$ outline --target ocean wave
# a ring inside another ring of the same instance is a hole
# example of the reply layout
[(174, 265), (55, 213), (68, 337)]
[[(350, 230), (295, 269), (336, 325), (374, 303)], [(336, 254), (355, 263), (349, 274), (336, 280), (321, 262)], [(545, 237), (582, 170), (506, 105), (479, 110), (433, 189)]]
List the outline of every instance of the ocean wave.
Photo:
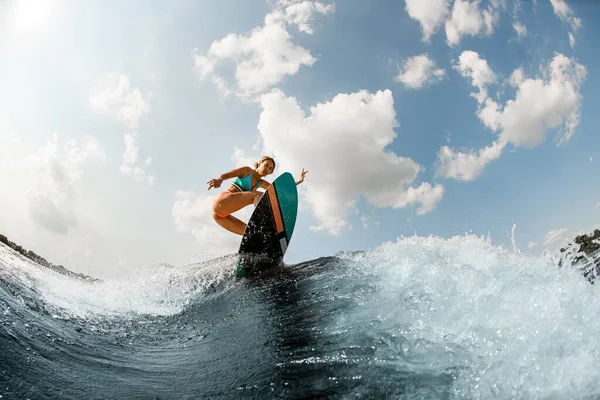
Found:
[(0, 344), (12, 360), (0, 375), (0, 395), (26, 397), (33, 386), (40, 398), (60, 387), (62, 398), (104, 398), (275, 397), (345, 396), (427, 398), (576, 398), (596, 395), (600, 389), (600, 374), (593, 366), (599, 363), (600, 308), (591, 306), (599, 296), (597, 285), (592, 285), (574, 268), (559, 268), (555, 259), (547, 255), (529, 255), (494, 245), (484, 238), (468, 235), (445, 239), (437, 237), (410, 237), (388, 242), (368, 251), (342, 252), (337, 255), (279, 267), (254, 279), (235, 279), (236, 255), (184, 266), (157, 265), (141, 268), (123, 280), (92, 283), (70, 278), (39, 266), (4, 248), (0, 248)]

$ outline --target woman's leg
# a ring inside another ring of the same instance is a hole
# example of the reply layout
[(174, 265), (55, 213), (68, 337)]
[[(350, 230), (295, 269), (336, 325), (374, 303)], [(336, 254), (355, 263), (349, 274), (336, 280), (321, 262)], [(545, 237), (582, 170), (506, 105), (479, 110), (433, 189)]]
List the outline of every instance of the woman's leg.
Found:
[(230, 215), (226, 217), (222, 217), (214, 213), (213, 212), (213, 217), (218, 224), (229, 231), (239, 235), (243, 235), (247, 224), (236, 218)]
[(215, 198), (212, 205), (213, 212), (222, 215), (229, 215), (253, 203), (256, 197), (262, 193), (256, 191), (250, 192), (231, 192), (225, 191)]
[(253, 203), (262, 193), (258, 192), (230, 192), (224, 191), (213, 201), (212, 210), (213, 208), (213, 217), (218, 224), (224, 228), (236, 234), (243, 235), (246, 225), (245, 223), (230, 215), (230, 214), (239, 210), (244, 207)]

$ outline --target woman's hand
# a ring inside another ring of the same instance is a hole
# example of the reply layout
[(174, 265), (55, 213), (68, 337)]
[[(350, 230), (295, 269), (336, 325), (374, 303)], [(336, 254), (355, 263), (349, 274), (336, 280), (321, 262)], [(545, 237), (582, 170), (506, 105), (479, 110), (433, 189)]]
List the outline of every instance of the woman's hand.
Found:
[(297, 182), (296, 180), (296, 185), (297, 185), (301, 184), (304, 180), (305, 176), (308, 171), (305, 171), (303, 167), (300, 178)]
[(206, 183), (209, 185), (208, 190), (209, 190), (214, 187), (214, 188), (218, 188), (221, 186), (222, 180), (223, 179), (218, 178), (212, 179)]

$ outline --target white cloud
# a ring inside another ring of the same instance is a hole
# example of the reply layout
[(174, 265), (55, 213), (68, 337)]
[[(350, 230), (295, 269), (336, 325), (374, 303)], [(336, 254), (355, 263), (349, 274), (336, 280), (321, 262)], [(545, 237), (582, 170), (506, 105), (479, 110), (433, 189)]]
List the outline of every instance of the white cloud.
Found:
[(260, 155), (254, 157), (247, 155), (245, 151), (234, 146), (234, 152), (230, 158), (235, 166), (253, 166), (254, 162), (258, 161)]
[(487, 9), (479, 9), (479, 0), (470, 1), (466, 0), (455, 0), (452, 11), (451, 18), (446, 22), (445, 26), (447, 41), (450, 46), (455, 46), (459, 44), (462, 37), (466, 35), (476, 36), (482, 34), (491, 35), (494, 30), (494, 26), (498, 23), (500, 16), (499, 8), (505, 6), (504, 2), (498, 1), (493, 1), (488, 5)]
[(313, 33), (312, 27), (309, 24), (313, 14), (318, 13), (325, 15), (329, 15), (335, 11), (335, 5), (331, 4), (326, 5), (320, 2), (304, 1), (280, 1), (277, 4), (281, 7), (267, 15), (265, 21), (268, 23), (279, 23), (284, 22), (290, 25), (297, 25), (299, 31), (309, 34)]
[(529, 242), (527, 245), (528, 248), (531, 249), (537, 247), (538, 243), (536, 242)]
[[(312, 66), (316, 60), (307, 49), (292, 43), (292, 35), (287, 31), (287, 26), (297, 25), (299, 30), (306, 33), (312, 33), (312, 29), (308, 23), (315, 12), (326, 15), (334, 12), (334, 6), (310, 1), (297, 2), (287, 1), (279, 1), (276, 9), (265, 17), (264, 25), (253, 29), (250, 34), (236, 34), (232, 33), (221, 39), (213, 42), (206, 54), (201, 54), (195, 49), (194, 54), (195, 69), (200, 80), (211, 80), (225, 97), (233, 93), (243, 98), (247, 98), (262, 93), (278, 83), (286, 76), (296, 75), (301, 65)], [(231, 89), (226, 80), (216, 72), (216, 67), (223, 62), (232, 62), (235, 66), (235, 88)]]
[(526, 36), (528, 32), (526, 26), (523, 24), (517, 21), (516, 20), (513, 24), (513, 28), (517, 34), (518, 38), (520, 39)]
[(484, 34), (489, 36), (493, 33), (495, 25), (499, 22), (501, 9), (506, 8), (506, 0), (491, 0), (486, 8), (480, 8), (480, 0), (455, 0), (451, 12), (450, 10), (451, 0), (406, 0), (406, 11), (409, 16), (420, 23), (424, 42), (430, 42), (432, 37), (438, 30), (441, 25), (445, 23), (447, 42), (451, 47), (459, 44), (462, 37), (466, 35), (476, 36)]
[(554, 10), (555, 14), (562, 20), (569, 23), (574, 31), (577, 31), (581, 26), (581, 19), (576, 17), (575, 16), (572, 10), (564, 0), (550, 0)]
[(553, 7), (555, 14), (561, 18), (561, 19), (565, 20), (569, 17), (568, 16), (572, 14), (572, 12), (570, 8), (566, 3), (564, 0), (550, 0), (551, 3)]
[(265, 153), (273, 155), (281, 170), (290, 171), (297, 175), (303, 167), (310, 171), (304, 183), (299, 187), (318, 222), (312, 229), (326, 230), (332, 234), (337, 234), (349, 225), (346, 218), (349, 211), (355, 209), (357, 200), (362, 196), (371, 204), (380, 207), (402, 208), (411, 205), (420, 205), (416, 213), (423, 214), (434, 208), (443, 195), (443, 185), (434, 186), (424, 183), (416, 188), (405, 187), (415, 181), (421, 167), (410, 158), (401, 157), (385, 149), (396, 137), (394, 130), (397, 124), (391, 91), (387, 90), (373, 94), (365, 91), (349, 94), (338, 94), (330, 102), (322, 103), (310, 108), (310, 115), (306, 115), (294, 97), (287, 97), (278, 89), (261, 97), (262, 111), (258, 125)]
[[(121, 74), (110, 74), (105, 82), (95, 88), (94, 93), (90, 98), (90, 103), (93, 111), (106, 116), (121, 123), (126, 127), (130, 129), (137, 129), (140, 119), (143, 115), (148, 113), (150, 109), (146, 100), (139, 89), (132, 87), (128, 77)], [(145, 170), (139, 166), (135, 165), (137, 160), (139, 147), (137, 141), (139, 137), (139, 133), (134, 131), (124, 134), (125, 151), (123, 155), (123, 162), (119, 170), (127, 176), (131, 177), (137, 181), (146, 181), (152, 186), (156, 177), (147, 174)], [(152, 159), (147, 157), (145, 165), (149, 165)]]
[(132, 165), (136, 163), (138, 152), (138, 147), (135, 143), (135, 141), (138, 136), (137, 132), (133, 132), (125, 135), (125, 141), (126, 149), (123, 155), (123, 163), (127, 165)]
[(448, 16), (450, 4), (450, 0), (406, 0), (405, 8), (408, 15), (413, 19), (420, 23), (424, 41), (428, 43)]
[(552, 230), (546, 233), (543, 245), (546, 246), (550, 245), (550, 244), (554, 243), (562, 238), (567, 234), (568, 230), (567, 228), (563, 228), (563, 229)]
[(534, 148), (544, 141), (549, 130), (560, 126), (564, 127), (562, 136), (558, 140), (560, 145), (570, 139), (579, 123), (581, 96), (579, 89), (586, 75), (586, 68), (561, 54), (556, 54), (554, 58), (543, 72), (544, 79), (525, 78), (523, 70), (520, 68), (512, 72), (509, 82), (517, 88), (516, 99), (507, 101), (503, 107), (487, 96), (486, 86), (495, 81), (495, 75), (485, 60), (481, 59), (477, 53), (470, 51), (464, 51), (455, 67), (464, 77), (471, 79), (473, 86), (479, 88), (479, 93), (470, 94), (478, 100), (478, 116), (485, 126), (495, 132), (499, 132), (498, 139), (490, 146), (479, 150), (478, 155), (473, 151), (466, 153), (453, 151), (447, 146), (443, 146), (438, 153), (436, 176), (468, 181), (478, 177), (487, 163), (500, 157), (506, 145), (511, 144), (516, 147)]
[(582, 27), (581, 19), (575, 16), (572, 10), (564, 0), (550, 0), (554, 10), (555, 14), (563, 21), (569, 23), (573, 31), (568, 34), (570, 46), (574, 48), (576, 40), (574, 35), (577, 30)]
[(527, 36), (528, 32), (527, 27), (522, 23), (518, 20), (518, 16), (521, 9), (521, 0), (514, 0), (513, 5), (513, 25), (512, 23), (513, 28), (517, 34), (519, 40), (523, 38), (523, 37)]
[(369, 217), (363, 214), (360, 218), (361, 223), (364, 229), (368, 229), (371, 227), (379, 227), (380, 225), (380, 221), (372, 217)]
[(90, 99), (92, 110), (98, 113), (109, 117), (122, 123), (127, 127), (131, 129), (137, 129), (140, 117), (149, 112), (149, 107), (146, 100), (137, 88), (132, 88), (128, 77), (121, 74), (110, 74), (106, 81), (96, 87)]
[(548, 66), (543, 72), (543, 79), (525, 79), (520, 82), (515, 99), (507, 101), (504, 107), (489, 98), (485, 100), (485, 106), (480, 110), (478, 115), (484, 124), (493, 131), (500, 131), (500, 140), (506, 141), (517, 147), (533, 148), (545, 141), (548, 130), (563, 126), (563, 132), (559, 140), (559, 144), (566, 142), (570, 139), (579, 123), (580, 109), (582, 97), (579, 91), (581, 85), (586, 75), (586, 69), (575, 61), (561, 54), (556, 54)]
[[(139, 147), (137, 144), (138, 134), (137, 132), (129, 132), (131, 133), (126, 133), (124, 139), (126, 148), (123, 157), (123, 162), (120, 168), (120, 171), (127, 176), (131, 177), (137, 181), (147, 181), (152, 186), (155, 180), (155, 177), (147, 174), (145, 170), (140, 167), (135, 165), (137, 160)], [(144, 164), (149, 165), (153, 159), (147, 158)]]
[(574, 34), (571, 32), (569, 32), (568, 37), (569, 37), (569, 41), (571, 48), (574, 48), (576, 43), (576, 40)]
[(435, 62), (429, 58), (427, 54), (423, 54), (407, 58), (398, 74), (395, 78), (395, 80), (401, 82), (406, 86), (413, 89), (416, 89), (437, 83), (444, 79), (446, 75), (446, 71), (444, 69), (438, 68)]
[(472, 85), (479, 89), (479, 93), (472, 93), (471, 96), (477, 99), (478, 103), (482, 103), (487, 97), (487, 91), (486, 87), (496, 81), (496, 76), (489, 66), (486, 60), (479, 57), (479, 54), (473, 51), (463, 51), (459, 57), (458, 63), (453, 66), (463, 77), (471, 79)]
[(473, 150), (470, 153), (456, 152), (445, 145), (439, 150), (435, 174), (437, 176), (464, 181), (471, 181), (478, 177), (488, 163), (499, 158), (504, 150), (506, 143), (502, 142), (495, 142), (490, 146), (479, 150), (477, 155)]
[(512, 87), (519, 87), (520, 84), (524, 82), (525, 78), (524, 69), (521, 67), (514, 70), (509, 79), (509, 82)]
[[(434, 186), (428, 183), (423, 183), (417, 187), (408, 187), (405, 192), (400, 192), (397, 199), (389, 199), (378, 204), (375, 197), (373, 199), (374, 204), (382, 207), (389, 206), (396, 208), (403, 208), (409, 206), (419, 205), (416, 211), (418, 215), (423, 215), (433, 210), (442, 198), (444, 193), (444, 189), (443, 185), (437, 184)], [(386, 195), (390, 194), (392, 192), (388, 192)], [(373, 195), (377, 196), (378, 192)]]
[(55, 134), (52, 140), (32, 154), (26, 157), (24, 166), (28, 168), (33, 174), (29, 196), (28, 210), (33, 221), (47, 230), (61, 234), (67, 234), (70, 228), (77, 226), (77, 221), (75, 209), (76, 199), (75, 185), (82, 177), (84, 173), (83, 164), (89, 159), (105, 160), (105, 152), (95, 139), (88, 139), (80, 149), (75, 140), (67, 142), (61, 149), (58, 143), (58, 135)]

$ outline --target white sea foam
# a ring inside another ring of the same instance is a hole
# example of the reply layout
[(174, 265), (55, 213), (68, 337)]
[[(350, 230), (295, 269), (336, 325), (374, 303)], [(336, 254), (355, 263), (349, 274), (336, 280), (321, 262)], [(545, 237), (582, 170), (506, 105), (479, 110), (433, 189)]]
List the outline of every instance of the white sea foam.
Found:
[[(373, 356), (362, 354), (356, 363), (385, 363), (401, 370), (428, 376), (452, 375), (451, 395), (461, 398), (566, 398), (595, 397), (600, 391), (600, 324), (599, 287), (588, 282), (573, 268), (558, 268), (556, 261), (546, 255), (536, 256), (497, 246), (482, 238), (467, 235), (445, 239), (434, 237), (412, 237), (386, 243), (368, 252), (339, 254), (337, 263), (310, 277), (311, 290), (305, 302), (319, 305), (324, 293), (330, 293), (331, 315), (319, 317), (327, 326), (319, 326), (321, 334), (330, 334), (326, 343), (335, 343), (336, 352), (327, 353), (325, 343), (320, 358), (303, 358), (293, 362), (331, 362), (341, 357), (348, 361), (343, 349), (363, 345), (374, 350)], [(99, 314), (105, 316), (134, 314), (168, 315), (180, 312), (190, 304), (204, 299), (211, 285), (235, 280), (231, 279), (235, 258), (228, 257), (200, 265), (177, 267), (163, 265), (143, 268), (127, 280), (92, 284), (66, 277), (22, 259), (4, 247), (0, 247), (0, 273), (7, 274), (32, 288), (61, 315), (87, 317)]]
[(23, 285), (37, 292), (51, 308), (56, 317), (66, 318), (73, 316), (84, 318), (95, 316), (111, 316), (131, 314), (170, 315), (180, 312), (189, 303), (206, 293), (208, 288), (231, 276), (235, 261), (233, 257), (225, 257), (209, 262), (178, 267), (167, 265), (155, 265), (140, 267), (126, 277), (122, 277), (118, 280), (101, 282), (88, 282), (63, 275), (34, 263), (2, 245), (0, 249), (0, 271), (5, 275), (9, 275)]
[(473, 236), (462, 236), (449, 239), (416, 237), (404, 238), (392, 243), (386, 243), (367, 253), (349, 256), (348, 260), (355, 270), (375, 275), (374, 281), (377, 287), (374, 297), (363, 304), (353, 317), (358, 326), (373, 326), (372, 336), (392, 337), (389, 349), (379, 349), (384, 355), (396, 354), (412, 368), (436, 375), (442, 374), (450, 368), (460, 371), (453, 385), (454, 394), (465, 398), (572, 398), (600, 393), (600, 352), (600, 294), (598, 285), (591, 285), (573, 268), (558, 268), (555, 261), (546, 256), (533, 256), (491, 245), (489, 241)]

